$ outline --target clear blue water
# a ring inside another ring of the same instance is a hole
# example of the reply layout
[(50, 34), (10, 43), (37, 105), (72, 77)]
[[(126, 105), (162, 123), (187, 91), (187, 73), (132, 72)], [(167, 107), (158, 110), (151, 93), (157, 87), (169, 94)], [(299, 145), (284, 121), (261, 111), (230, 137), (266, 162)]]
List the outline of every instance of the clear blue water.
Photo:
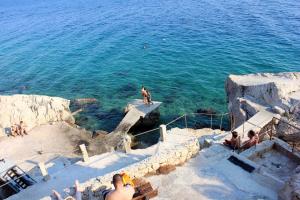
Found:
[(72, 99), (86, 97), (96, 97), (101, 104), (88, 108), (81, 116), (81, 123), (92, 129), (111, 130), (122, 117), (121, 111), (129, 100), (140, 97), (139, 91), (142, 84), (152, 91), (153, 99), (164, 102), (161, 108), (162, 122), (167, 121), (177, 115), (188, 112), (193, 112), (199, 108), (213, 108), (219, 112), (226, 112), (226, 98), (223, 84), (228, 74), (239, 74), (263, 72), (300, 71), (300, 0), (292, 0), (239, 1), (233, 0), (149, 0), (137, 1), (103, 0), (99, 1), (93, 0), (0, 0), (0, 94), (13, 94), (17, 93), (53, 95)]

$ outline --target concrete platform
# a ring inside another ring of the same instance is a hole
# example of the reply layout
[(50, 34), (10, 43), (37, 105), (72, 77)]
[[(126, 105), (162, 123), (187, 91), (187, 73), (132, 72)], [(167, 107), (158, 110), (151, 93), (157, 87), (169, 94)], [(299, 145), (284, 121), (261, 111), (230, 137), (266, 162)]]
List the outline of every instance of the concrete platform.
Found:
[(154, 101), (153, 100), (153, 104), (147, 105), (145, 105), (141, 99), (136, 99), (129, 103), (127, 107), (129, 111), (128, 111), (126, 115), (119, 124), (113, 132), (116, 132), (127, 133), (130, 129), (133, 126), (138, 122), (141, 117), (143, 118), (150, 113), (155, 110), (160, 106), (162, 102)]

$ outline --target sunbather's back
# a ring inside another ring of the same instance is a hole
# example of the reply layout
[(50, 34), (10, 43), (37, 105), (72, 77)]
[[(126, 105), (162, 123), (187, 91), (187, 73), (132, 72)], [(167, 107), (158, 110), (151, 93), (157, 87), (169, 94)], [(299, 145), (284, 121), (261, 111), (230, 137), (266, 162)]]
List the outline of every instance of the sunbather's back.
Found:
[(128, 185), (129, 186), (126, 186), (118, 190), (115, 190), (111, 192), (107, 195), (105, 200), (131, 200), (133, 197), (134, 192), (134, 188), (132, 186)]

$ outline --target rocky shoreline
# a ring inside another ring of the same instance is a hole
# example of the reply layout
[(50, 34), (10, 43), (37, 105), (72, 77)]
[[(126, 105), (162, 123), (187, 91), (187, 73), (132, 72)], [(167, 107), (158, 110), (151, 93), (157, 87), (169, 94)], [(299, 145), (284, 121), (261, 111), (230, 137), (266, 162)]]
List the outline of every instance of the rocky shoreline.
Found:
[[(30, 154), (39, 152), (39, 158), (34, 162), (46, 162), (54, 158), (44, 153), (55, 150), (64, 151), (59, 157), (75, 160), (72, 166), (74, 178), (77, 173), (76, 165), (81, 165), (85, 168), (96, 163), (91, 162), (84, 163), (78, 162), (80, 152), (78, 145), (83, 144), (87, 146), (88, 153), (91, 158), (102, 157), (110, 162), (110, 158), (104, 158), (107, 151), (112, 156), (119, 156), (118, 150), (126, 151), (131, 140), (129, 135), (117, 131), (112, 134), (95, 130), (95, 134), (76, 125), (73, 115), (81, 110), (74, 113), (70, 111), (70, 101), (62, 98), (33, 95), (14, 95), (12, 96), (0, 96), (0, 107), (3, 111), (0, 120), (0, 127), (3, 131), (0, 135), (0, 152), (6, 152), (4, 156), (16, 160), (28, 157)], [(230, 75), (226, 82), (226, 90), (228, 101), (228, 108), (231, 119), (231, 128), (234, 129), (257, 114), (263, 112), (268, 112), (275, 116), (280, 116), (276, 123), (271, 125), (275, 135), (286, 140), (290, 140), (294, 143), (299, 143), (300, 105), (300, 72), (274, 74), (270, 73), (241, 75)], [(229, 132), (216, 133), (219, 130), (207, 130), (181, 129), (175, 128), (168, 131), (168, 139), (145, 149), (135, 150), (121, 156), (130, 158), (133, 164), (126, 166), (123, 161), (120, 168), (119, 157), (114, 159), (113, 167), (119, 166), (117, 171), (99, 173), (98, 178), (86, 172), (80, 175), (89, 174), (83, 179), (92, 178), (82, 184), (89, 187), (99, 188), (104, 184), (108, 184), (113, 173), (127, 170), (129, 174), (135, 177), (141, 177), (156, 170), (160, 165), (171, 164), (183, 164), (188, 159), (198, 154), (200, 142), (203, 148), (210, 148), (202, 154), (208, 153), (209, 159), (213, 155), (213, 162), (218, 161), (226, 167), (233, 168), (223, 156), (221, 162), (217, 159), (221, 152), (232, 155), (231, 151), (219, 145), (227, 136), (231, 136)], [(5, 130), (13, 123), (17, 123), (21, 120), (28, 122), (29, 135), (23, 138), (3, 137), (7, 134)], [(298, 196), (299, 186), (299, 167), (289, 179), (282, 190), (283, 200), (292, 191), (294, 196)], [(95, 103), (96, 99), (80, 99), (75, 102), (80, 107), (84, 104)], [(185, 148), (190, 146), (182, 142), (192, 137), (192, 149), (188, 150), (190, 154), (185, 155), (186, 149), (180, 149), (181, 146)], [(272, 190), (265, 193), (275, 199), (277, 191), (270, 187)], [(213, 110), (203, 110), (199, 109), (197, 113), (207, 112), (205, 113), (216, 114)], [(159, 153), (159, 148), (164, 151), (168, 148), (172, 149), (166, 153), (166, 157)], [(229, 172), (222, 167), (215, 169), (225, 175)], [(33, 165), (27, 164), (24, 168), (35, 174), (35, 169), (30, 170)], [(47, 185), (41, 195), (48, 194), (49, 189)], [(243, 170), (239, 169), (242, 176), (250, 179)], [(103, 166), (98, 159), (96, 168)], [(17, 146), (13, 149), (9, 147), (13, 142)], [(233, 178), (231, 183), (236, 184), (237, 179)], [(201, 131), (201, 136), (195, 135), (197, 131)], [(158, 113), (152, 118), (157, 121)], [(272, 138), (270, 137), (267, 142), (272, 143)], [(265, 143), (261, 142), (260, 147), (264, 147)], [(268, 124), (259, 128), (263, 130)], [(139, 151), (143, 153), (137, 157)], [(160, 180), (156, 176), (153, 180)], [(55, 180), (50, 183), (57, 184)], [(70, 183), (65, 182), (65, 187)], [(146, 153), (149, 159), (145, 159)], [(256, 181), (257, 187), (261, 187)], [(142, 122), (138, 121), (137, 126)], [(130, 110), (130, 105), (126, 110)], [(32, 148), (27, 148), (27, 144)], [(153, 163), (150, 158), (154, 159)]]
[[(91, 155), (95, 155), (117, 149), (117, 148), (122, 150), (122, 146), (123, 138), (122, 136), (118, 137), (117, 135), (111, 136), (102, 131), (98, 131), (93, 134), (92, 132), (80, 127), (75, 124), (74, 113), (71, 112), (70, 108), (70, 100), (65, 99), (58, 97), (54, 97), (39, 95), (13, 95), (9, 96), (0, 96), (0, 108), (1, 112), (0, 119), (0, 139), (6, 141), (11, 134), (11, 125), (18, 124), (20, 121), (24, 121), (26, 128), (30, 135), (32, 130), (39, 127), (47, 125), (48, 128), (55, 127), (56, 132), (62, 133), (56, 135), (56, 140), (63, 140), (67, 139), (75, 148), (79, 145), (83, 143), (87, 145), (88, 150)], [(76, 102), (82, 104), (94, 102), (94, 100), (87, 99), (81, 99)], [(64, 125), (58, 127), (58, 131), (56, 126), (57, 122)], [(44, 135), (44, 137), (51, 137), (51, 135)], [(65, 132), (66, 126), (69, 131)]]
[(230, 75), (226, 81), (226, 90), (228, 102), (228, 109), (231, 116), (231, 122), (234, 129), (253, 116), (258, 112), (262, 110), (267, 110), (271, 112), (279, 114), (281, 116), (281, 120), (276, 128), (277, 132), (277, 136), (284, 137), (290, 134), (294, 134), (298, 131), (284, 122), (287, 122), (295, 126), (299, 126), (300, 122), (300, 72), (286, 72), (284, 73), (266, 73), (242, 75)]

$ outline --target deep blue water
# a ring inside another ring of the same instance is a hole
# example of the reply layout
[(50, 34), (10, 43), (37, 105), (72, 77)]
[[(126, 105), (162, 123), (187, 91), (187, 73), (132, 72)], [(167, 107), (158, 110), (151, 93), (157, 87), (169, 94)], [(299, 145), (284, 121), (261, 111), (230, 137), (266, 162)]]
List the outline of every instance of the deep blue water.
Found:
[(167, 121), (177, 115), (188, 112), (193, 112), (199, 108), (213, 108), (219, 112), (226, 112), (226, 99), (224, 89), (224, 82), (229, 73), (239, 74), (263, 72), (300, 71), (300, 0), (254, 0), (248, 1), (224, 0), (142, 0), (138, 1), (90, 0), (0, 0), (0, 94), (13, 94), (17, 93), (53, 95), (72, 99), (86, 97), (96, 97), (100, 103), (88, 108), (80, 117), (81, 123), (90, 128), (111, 130), (121, 118), (121, 110), (129, 100), (140, 97), (139, 91), (142, 84), (151, 89), (153, 99), (164, 102), (161, 108), (162, 122)]

